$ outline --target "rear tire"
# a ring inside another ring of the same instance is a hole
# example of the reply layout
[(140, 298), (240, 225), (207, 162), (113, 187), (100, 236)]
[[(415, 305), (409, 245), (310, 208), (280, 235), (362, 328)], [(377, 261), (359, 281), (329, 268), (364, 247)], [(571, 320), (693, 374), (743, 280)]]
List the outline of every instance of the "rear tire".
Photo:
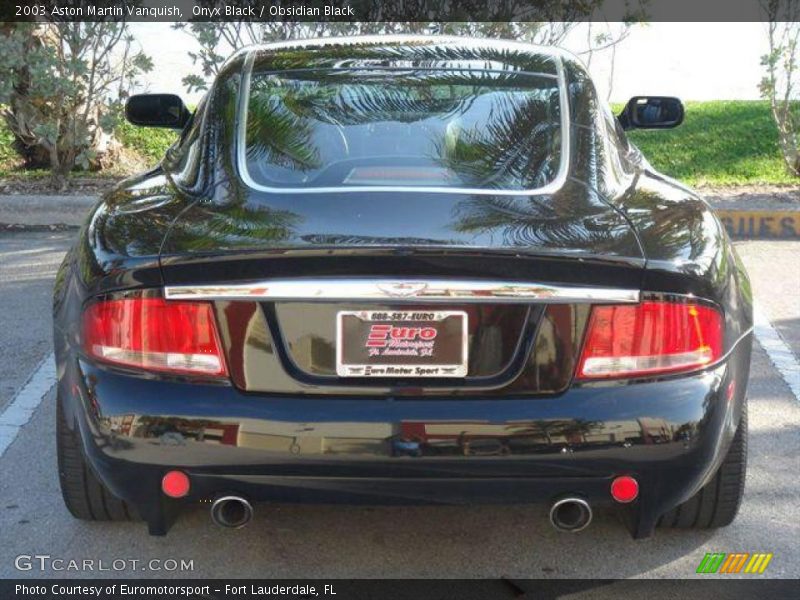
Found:
[(659, 526), (684, 529), (712, 529), (727, 526), (734, 520), (738, 512), (745, 486), (747, 455), (747, 406), (745, 402), (739, 426), (724, 461), (711, 481), (687, 501), (664, 514), (659, 521)]
[(57, 450), (60, 485), (64, 502), (71, 514), (78, 519), (94, 521), (128, 521), (136, 519), (135, 512), (122, 500), (113, 495), (96, 476), (87, 462), (77, 430), (70, 430), (67, 425), (60, 400), (57, 399)]

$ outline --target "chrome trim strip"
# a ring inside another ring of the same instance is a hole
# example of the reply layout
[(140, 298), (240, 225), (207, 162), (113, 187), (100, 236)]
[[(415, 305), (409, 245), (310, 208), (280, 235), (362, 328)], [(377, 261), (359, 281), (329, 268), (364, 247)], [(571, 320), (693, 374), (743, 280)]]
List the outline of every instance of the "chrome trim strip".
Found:
[(640, 299), (640, 290), (593, 287), (561, 286), (527, 282), (475, 280), (426, 279), (408, 280), (350, 278), (346, 279), (297, 279), (269, 280), (244, 284), (221, 284), (165, 286), (166, 299), (262, 300), (277, 301), (333, 301), (338, 300), (395, 303), (544, 303), (556, 304), (577, 303), (637, 303)]
[(754, 326), (751, 326), (746, 330), (739, 335), (736, 340), (732, 342), (728, 351), (720, 357), (719, 361), (713, 364), (717, 364), (727, 359), (733, 352), (740, 343), (749, 335), (754, 334)]
[(247, 55), (243, 68), (239, 94), (239, 104), (237, 110), (237, 130), (235, 138), (237, 170), (242, 181), (251, 189), (264, 192), (288, 194), (359, 192), (396, 192), (441, 193), (504, 196), (543, 195), (555, 193), (563, 187), (568, 177), (570, 153), (570, 118), (569, 99), (563, 62), (559, 54), (554, 55), (558, 81), (561, 129), (561, 147), (558, 173), (550, 183), (539, 188), (527, 190), (513, 190), (432, 186), (338, 186), (316, 187), (275, 187), (259, 184), (251, 176), (247, 168), (246, 149), (246, 139), (248, 108), (252, 71), (255, 58), (255, 50), (250, 50)]

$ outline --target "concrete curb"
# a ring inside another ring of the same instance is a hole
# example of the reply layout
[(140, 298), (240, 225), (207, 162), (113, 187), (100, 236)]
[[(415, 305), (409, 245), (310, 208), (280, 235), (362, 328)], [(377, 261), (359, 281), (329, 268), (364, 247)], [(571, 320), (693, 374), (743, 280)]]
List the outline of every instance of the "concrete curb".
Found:
[(731, 237), (737, 239), (800, 239), (800, 210), (754, 209), (750, 210), (738, 209), (715, 209), (715, 212), (722, 222)]
[(0, 229), (6, 230), (29, 229), (46, 229), (52, 226), (61, 227), (78, 227), (82, 225), (88, 211), (97, 201), (100, 196), (90, 195), (1, 195), (0, 200)]
[(708, 190), (703, 195), (727, 229), (730, 236), (737, 239), (800, 239), (800, 188), (784, 187), (769, 187), (763, 188), (746, 186), (738, 188), (730, 188), (723, 190)]
[[(52, 231), (80, 227), (83, 223), (88, 211), (100, 197), (93, 195), (54, 196), (44, 195), (0, 195), (0, 231), (18, 231), (23, 230)], [(709, 202), (727, 229), (730, 236), (736, 239), (800, 239), (800, 203), (770, 202), (759, 196), (751, 205), (746, 199), (737, 200), (709, 198)]]

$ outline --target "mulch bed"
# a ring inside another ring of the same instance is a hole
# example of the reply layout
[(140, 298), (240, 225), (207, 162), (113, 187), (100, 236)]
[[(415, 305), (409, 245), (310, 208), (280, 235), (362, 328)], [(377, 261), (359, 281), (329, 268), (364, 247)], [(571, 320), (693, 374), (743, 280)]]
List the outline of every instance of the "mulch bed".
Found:
[(56, 224), (49, 224), (31, 225), (11, 223), (0, 223), (0, 232), (57, 232), (75, 230), (79, 229), (78, 225)]
[(742, 210), (752, 209), (767, 210), (800, 210), (800, 181), (797, 186), (753, 185), (720, 188), (704, 187), (697, 190), (713, 207), (722, 209), (733, 210), (737, 209)]

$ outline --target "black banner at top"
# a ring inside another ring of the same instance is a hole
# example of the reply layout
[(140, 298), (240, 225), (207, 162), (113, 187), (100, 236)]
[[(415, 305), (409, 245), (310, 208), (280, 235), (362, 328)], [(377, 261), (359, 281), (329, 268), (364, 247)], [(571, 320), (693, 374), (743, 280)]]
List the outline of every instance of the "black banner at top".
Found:
[(187, 22), (240, 21), (267, 22), (329, 21), (350, 22), (446, 22), (595, 21), (614, 22), (647, 21), (770, 21), (765, 7), (771, 4), (776, 11), (774, 20), (794, 20), (799, 0), (428, 0), (3, 0), (0, 4), (0, 21), (91, 21), (118, 20), (148, 22)]

